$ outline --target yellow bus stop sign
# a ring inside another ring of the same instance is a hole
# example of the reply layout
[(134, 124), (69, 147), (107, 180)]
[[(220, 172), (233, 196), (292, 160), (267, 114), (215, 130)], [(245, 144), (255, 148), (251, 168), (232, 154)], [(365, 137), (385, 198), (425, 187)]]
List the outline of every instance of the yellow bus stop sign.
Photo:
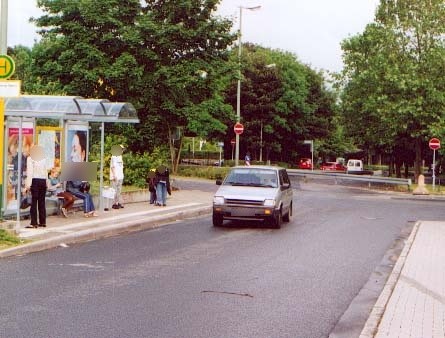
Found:
[(11, 77), (14, 73), (15, 69), (15, 65), (14, 60), (10, 57), (6, 55), (0, 55), (0, 79), (7, 79)]

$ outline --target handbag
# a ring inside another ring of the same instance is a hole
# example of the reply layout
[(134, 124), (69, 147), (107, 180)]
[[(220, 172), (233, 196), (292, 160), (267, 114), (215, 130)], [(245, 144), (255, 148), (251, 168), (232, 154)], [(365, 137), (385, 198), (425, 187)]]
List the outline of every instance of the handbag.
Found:
[(115, 197), (115, 189), (111, 187), (107, 187), (103, 188), (102, 196), (105, 198), (112, 199)]
[(79, 188), (80, 192), (85, 193), (85, 192), (89, 192), (90, 190), (90, 186), (89, 182), (82, 182)]
[(20, 204), (20, 209), (25, 209), (29, 207), (31, 205), (32, 201), (32, 197), (30, 193), (26, 193), (23, 197)]

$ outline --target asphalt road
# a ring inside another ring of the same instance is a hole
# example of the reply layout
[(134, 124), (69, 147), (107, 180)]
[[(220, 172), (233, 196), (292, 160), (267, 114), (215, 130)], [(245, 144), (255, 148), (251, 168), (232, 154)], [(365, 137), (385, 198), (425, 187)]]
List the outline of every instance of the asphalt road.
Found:
[(395, 240), (412, 226), (412, 221), (445, 219), (443, 204), (394, 200), (387, 195), (373, 194), (341, 187), (312, 184), (300, 186), (295, 183), (294, 218), (278, 230), (264, 228), (254, 223), (229, 223), (223, 228), (212, 228), (210, 217), (181, 221), (157, 229), (24, 256), (0, 260), (0, 337), (270, 337), (327, 337), (358, 294)]

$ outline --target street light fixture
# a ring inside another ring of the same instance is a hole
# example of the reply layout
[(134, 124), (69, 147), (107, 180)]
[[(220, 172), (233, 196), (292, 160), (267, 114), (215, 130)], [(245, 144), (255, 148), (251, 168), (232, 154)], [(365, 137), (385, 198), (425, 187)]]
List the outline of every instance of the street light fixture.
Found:
[[(238, 71), (237, 94), (237, 109), (236, 114), (237, 118), (237, 122), (240, 122), (241, 114), (240, 115), (241, 87), (241, 65), (242, 43), (242, 10), (244, 9), (252, 11), (257, 10), (261, 8), (261, 6), (247, 7), (240, 6), (239, 22), (238, 43)], [(239, 134), (236, 134), (235, 139), (235, 165), (237, 166), (239, 163)]]

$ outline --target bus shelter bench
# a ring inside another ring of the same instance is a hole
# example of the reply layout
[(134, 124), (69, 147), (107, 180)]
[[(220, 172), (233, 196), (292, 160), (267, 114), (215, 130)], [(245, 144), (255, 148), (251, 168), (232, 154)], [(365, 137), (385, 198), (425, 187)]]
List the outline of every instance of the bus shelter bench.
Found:
[[(62, 214), (61, 210), (63, 206), (64, 202), (64, 198), (59, 196), (53, 196), (49, 197), (46, 197), (46, 201), (47, 200), (55, 202), (57, 211), (57, 215), (61, 215)], [(74, 196), (74, 202), (70, 210), (76, 211), (77, 210), (83, 210), (83, 200), (79, 198)]]

